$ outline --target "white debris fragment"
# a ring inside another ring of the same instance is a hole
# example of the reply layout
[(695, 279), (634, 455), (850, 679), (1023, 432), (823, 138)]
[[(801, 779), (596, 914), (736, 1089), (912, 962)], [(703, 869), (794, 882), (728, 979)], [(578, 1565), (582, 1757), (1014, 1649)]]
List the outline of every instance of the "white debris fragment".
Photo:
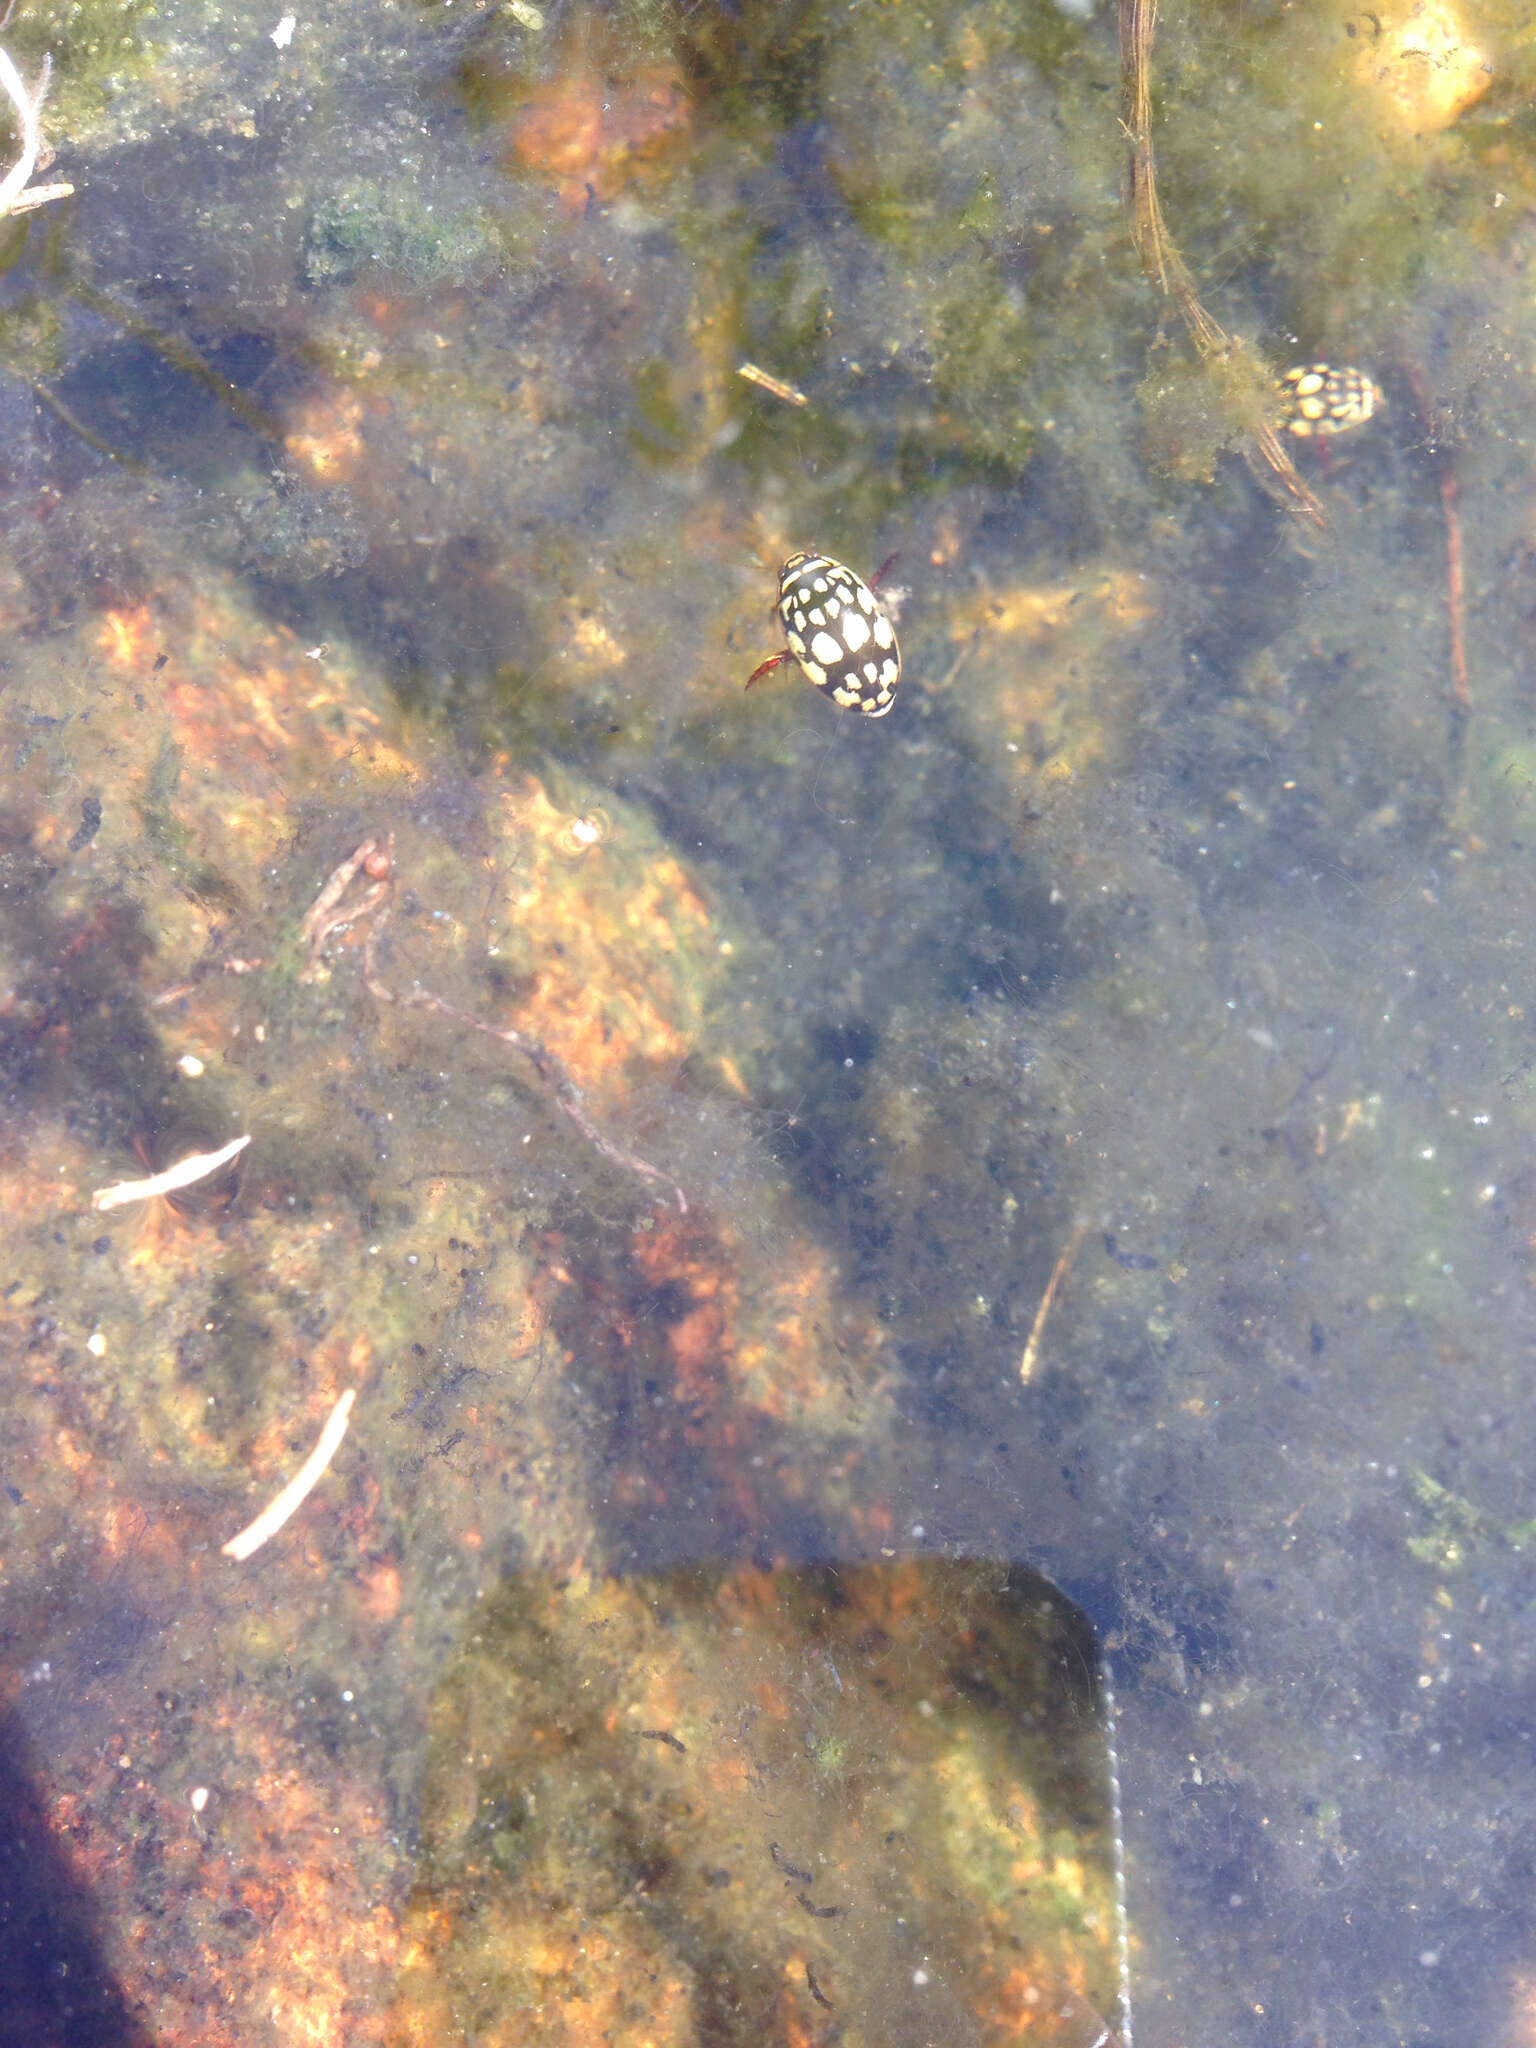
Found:
[(341, 1395), (327, 1421), (312, 1453), (291, 1481), (245, 1529), (223, 1545), (221, 1553), (243, 1563), (284, 1526), (324, 1475), (346, 1432), (356, 1391), (350, 1388)]
[(51, 60), (45, 57), (37, 86), (30, 92), (10, 55), (0, 47), (0, 87), (13, 107), (22, 153), (0, 182), (0, 217), (24, 212), (53, 200), (69, 196), (74, 188), (67, 181), (28, 189), (30, 179), (40, 163), (51, 160), (51, 153), (43, 150), (40, 115), (51, 72)]
[(92, 1194), (92, 1207), (100, 1212), (132, 1202), (167, 1194), (189, 1186), (218, 1172), (251, 1143), (250, 1134), (244, 1134), (211, 1153), (189, 1155), (160, 1173), (138, 1181), (118, 1183)]
[(290, 14), (282, 17), (276, 26), (270, 33), (270, 39), (279, 50), (287, 48), (292, 41), (296, 26), (296, 17)]

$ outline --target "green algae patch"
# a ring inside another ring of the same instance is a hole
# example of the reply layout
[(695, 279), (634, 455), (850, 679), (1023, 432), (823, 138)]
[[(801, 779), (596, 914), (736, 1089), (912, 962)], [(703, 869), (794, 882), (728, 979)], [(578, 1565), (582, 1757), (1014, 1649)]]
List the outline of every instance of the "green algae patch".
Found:
[(403, 182), (384, 189), (371, 179), (351, 180), (319, 198), (312, 210), (303, 263), (309, 282), (349, 282), (363, 276), (398, 276), (416, 290), (468, 281), (494, 266), (498, 249), (486, 221), (474, 208), (441, 209)]
[(1254, 352), (1238, 347), (1225, 354), (1197, 362), (1185, 357), (1155, 364), (1137, 389), (1144, 416), (1146, 454), (1153, 467), (1183, 482), (1213, 482), (1218, 455), (1242, 447), (1256, 432), (1275, 426), (1280, 412), (1279, 394), (1271, 371)]
[(773, 1572), (704, 1567), (623, 1583), (531, 1575), (504, 1582), (475, 1612), (431, 1708), (421, 1880), (407, 1918), (407, 1952), (388, 2040), (553, 2044), (593, 2039), (719, 2044), (800, 2041), (833, 2014), (843, 2042), (904, 2048), (934, 2039), (1000, 2044), (1028, 2022), (1031, 2038), (1087, 2048), (1115, 2003), (1117, 1977), (1107, 1750), (1091, 1639), (1079, 1614), (1044, 1581), (1017, 1566), (911, 1561)]
[[(1528, 27), (1516, 6), (1432, 0), (1363, 12), (1333, 0), (1327, 5), (1249, 16), (1235, 29), (1230, 11), (1198, 5), (1160, 17), (1156, 69), (1162, 104), (1157, 146), (1170, 228), (1197, 274), (1220, 276), (1231, 312), (1245, 324), (1260, 303), (1279, 316), (1307, 352), (1374, 351), (1417, 321), (1424, 297), (1476, 272), (1475, 246), (1508, 235), (1511, 218), (1494, 186), (1524, 178), (1516, 105), (1529, 89)], [(1238, 236), (1253, 259), (1235, 262)]]
[(1434, 1480), (1429, 1473), (1417, 1469), (1408, 1475), (1420, 1526), (1418, 1532), (1405, 1538), (1405, 1548), (1417, 1562), (1431, 1567), (1444, 1579), (1499, 1549), (1520, 1554), (1536, 1545), (1536, 1518), (1522, 1515), (1499, 1521), (1471, 1501)]

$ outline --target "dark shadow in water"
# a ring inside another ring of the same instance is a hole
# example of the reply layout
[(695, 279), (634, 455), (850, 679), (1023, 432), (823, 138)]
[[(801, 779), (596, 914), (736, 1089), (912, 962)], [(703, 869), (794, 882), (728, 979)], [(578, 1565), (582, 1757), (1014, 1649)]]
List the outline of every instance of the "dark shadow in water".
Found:
[(150, 2048), (151, 2038), (130, 2011), (125, 1998), (100, 1958), (95, 1918), (88, 1895), (59, 1852), (28, 1768), (28, 1743), (16, 1717), (8, 1714), (0, 1724), (0, 2048)]

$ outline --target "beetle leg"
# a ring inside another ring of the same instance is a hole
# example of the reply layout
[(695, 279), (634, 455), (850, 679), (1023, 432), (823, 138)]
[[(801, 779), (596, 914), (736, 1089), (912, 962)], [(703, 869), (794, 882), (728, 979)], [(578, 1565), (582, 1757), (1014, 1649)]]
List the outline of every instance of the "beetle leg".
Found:
[(749, 690), (761, 676), (792, 658), (788, 650), (783, 650), (764, 661), (750, 675), (744, 687)]

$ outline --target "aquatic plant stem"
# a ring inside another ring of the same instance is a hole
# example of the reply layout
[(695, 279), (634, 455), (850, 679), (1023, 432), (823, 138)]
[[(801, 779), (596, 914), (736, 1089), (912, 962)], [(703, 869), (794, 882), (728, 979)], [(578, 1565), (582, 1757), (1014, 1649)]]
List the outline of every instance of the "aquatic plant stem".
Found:
[(1459, 487), (1454, 471), (1447, 465), (1441, 467), (1439, 481), (1441, 501), (1446, 533), (1447, 577), (1447, 605), (1450, 640), (1450, 660), (1453, 700), (1457, 713), (1463, 717), (1471, 712), (1471, 704), (1465, 644), (1465, 603), (1462, 535), (1459, 511)]
[[(1191, 274), (1168, 231), (1158, 198), (1152, 134), (1151, 65), (1156, 25), (1156, 0), (1120, 0), (1119, 21), (1126, 111), (1123, 122), (1130, 145), (1130, 194), (1133, 238), (1146, 273), (1175, 304), (1203, 363), (1230, 360), (1249, 348), (1242, 338), (1229, 335), (1204, 307)], [(1328, 523), (1320, 503), (1298, 473), (1273, 423), (1265, 421), (1251, 428), (1243, 439), (1242, 454), (1253, 476), (1296, 515), (1321, 530)]]
[(1404, 370), (1425, 435), (1427, 449), (1434, 468), (1445, 533), (1446, 573), (1446, 606), (1449, 637), (1449, 661), (1453, 715), (1459, 723), (1471, 715), (1471, 702), (1465, 640), (1465, 579), (1462, 529), (1459, 510), (1459, 483), (1447, 436), (1437, 431), (1437, 420), (1445, 416), (1442, 408), (1436, 406), (1421, 366), (1411, 359), (1404, 364)]
[(1120, 1776), (1118, 1737), (1119, 1715), (1108, 1652), (1100, 1648), (1100, 1666), (1107, 1741), (1108, 1784), (1111, 1808), (1113, 1874), (1120, 2013), (1119, 2040), (1122, 2048), (1133, 2048), (1131, 1963), (1122, 1787)]

